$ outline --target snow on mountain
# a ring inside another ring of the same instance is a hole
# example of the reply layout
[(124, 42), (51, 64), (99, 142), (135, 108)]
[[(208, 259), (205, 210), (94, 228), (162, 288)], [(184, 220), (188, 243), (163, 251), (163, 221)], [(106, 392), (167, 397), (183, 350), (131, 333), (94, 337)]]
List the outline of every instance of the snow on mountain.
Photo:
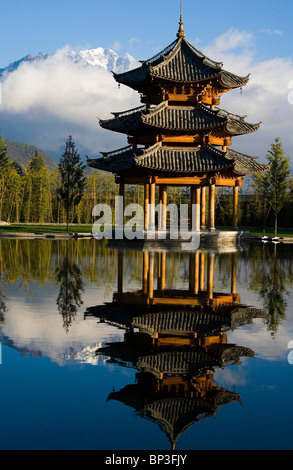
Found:
[(4, 77), (5, 74), (11, 73), (18, 69), (21, 64), (29, 62), (34, 62), (42, 60), (44, 60), (49, 56), (42, 53), (39, 53), (38, 55), (34, 57), (30, 54), (26, 56), (21, 59), (10, 64), (6, 67), (2, 69), (0, 69), (0, 79)]
[[(90, 65), (96, 67), (100, 67), (111, 72), (122, 73), (138, 66), (137, 62), (131, 55), (127, 54), (123, 57), (121, 57), (114, 51), (105, 49), (101, 47), (97, 47), (99, 48), (80, 51), (79, 52), (71, 51), (68, 55), (68, 60), (72, 61), (77, 64)], [(15, 71), (24, 63), (34, 63), (34, 62), (46, 60), (49, 56), (42, 53), (40, 53), (36, 56), (28, 55), (21, 59), (12, 63), (6, 67), (0, 70), (0, 80), (5, 79), (7, 75)]]
[(102, 67), (110, 72), (121, 73), (125, 72), (137, 66), (137, 62), (131, 55), (127, 54), (123, 57), (119, 57), (117, 53), (112, 50), (108, 50), (101, 47), (95, 48), (97, 49), (86, 50), (78, 52), (72, 51), (69, 56), (73, 60), (77, 63), (86, 63), (90, 65), (95, 66)]

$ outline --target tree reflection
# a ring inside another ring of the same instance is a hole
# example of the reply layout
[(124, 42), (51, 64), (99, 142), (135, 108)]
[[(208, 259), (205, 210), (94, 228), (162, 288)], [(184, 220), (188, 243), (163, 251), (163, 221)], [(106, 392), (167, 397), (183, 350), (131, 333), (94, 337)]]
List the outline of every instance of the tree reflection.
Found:
[(4, 323), (5, 319), (5, 314), (7, 310), (7, 307), (5, 302), (5, 298), (1, 292), (0, 293), (0, 325)]
[(67, 334), (76, 316), (78, 309), (83, 303), (81, 295), (84, 290), (84, 286), (81, 271), (77, 264), (73, 263), (69, 258), (67, 248), (67, 253), (60, 267), (57, 268), (56, 273), (56, 282), (60, 284), (60, 290), (57, 299), (57, 303), (58, 309), (63, 318), (63, 326)]
[(251, 288), (258, 293), (268, 314), (267, 324), (268, 330), (274, 336), (277, 332), (282, 320), (286, 318), (287, 302), (287, 297), (289, 294), (288, 287), (290, 286), (292, 279), (292, 273), (287, 264), (286, 260), (279, 255), (277, 245), (263, 245), (261, 255), (256, 257), (253, 268), (251, 271)]

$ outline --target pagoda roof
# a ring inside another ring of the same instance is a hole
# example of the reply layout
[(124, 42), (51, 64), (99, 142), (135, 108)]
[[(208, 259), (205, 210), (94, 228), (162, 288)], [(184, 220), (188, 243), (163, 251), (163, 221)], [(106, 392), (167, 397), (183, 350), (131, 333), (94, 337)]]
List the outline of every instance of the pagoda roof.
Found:
[(228, 89), (245, 86), (248, 82), (250, 76), (241, 77), (223, 70), (221, 62), (216, 62), (210, 59), (197, 49), (183, 37), (179, 37), (165, 49), (148, 60), (141, 61), (142, 65), (134, 70), (119, 74), (113, 73), (114, 77), (117, 82), (138, 90), (143, 86), (151, 81), (152, 77), (155, 77), (173, 82), (189, 83), (193, 83), (212, 80), (216, 79), (221, 86)]
[(143, 107), (136, 108), (120, 113), (113, 113), (115, 118), (108, 120), (100, 120), (100, 124), (102, 128), (109, 130), (132, 135), (141, 132), (147, 126), (157, 129), (185, 132), (191, 133), (196, 132), (207, 131), (220, 128), (225, 130), (230, 135), (238, 135), (245, 134), (257, 131), (261, 124), (250, 124), (245, 121), (245, 116), (239, 116), (228, 112), (219, 108), (213, 110), (202, 104), (195, 106), (169, 106), (167, 102), (163, 102), (154, 108), (146, 109)]
[(172, 147), (162, 146), (158, 143), (146, 149), (134, 149), (130, 146), (124, 148), (110, 153), (103, 153), (103, 158), (87, 160), (88, 165), (93, 168), (116, 174), (142, 169), (160, 172), (164, 172), (180, 174), (192, 174), (216, 172), (230, 169), (239, 175), (245, 175), (266, 172), (270, 166), (256, 162), (256, 157), (251, 157), (231, 149), (229, 149), (225, 152), (218, 149), (211, 145), (207, 145), (207, 147)]

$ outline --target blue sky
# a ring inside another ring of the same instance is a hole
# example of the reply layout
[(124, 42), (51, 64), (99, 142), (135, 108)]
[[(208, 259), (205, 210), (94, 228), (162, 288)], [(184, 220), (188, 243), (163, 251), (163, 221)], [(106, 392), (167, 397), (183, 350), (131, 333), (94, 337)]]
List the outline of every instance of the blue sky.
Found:
[[(172, 42), (177, 31), (180, 4), (179, 0), (42, 0), (2, 0), (1, 18), (0, 68), (28, 54), (36, 55), (40, 52), (53, 54), (57, 50), (68, 44), (74, 49), (99, 47), (110, 48), (116, 47), (122, 55), (127, 52), (139, 59), (145, 59), (161, 48)], [(189, 40), (199, 47), (208, 43), (231, 27), (252, 32), (254, 36), (256, 57), (263, 58), (278, 56), (292, 56), (293, 34), (292, 30), (293, 2), (286, 0), (263, 0), (240, 2), (233, 0), (214, 0), (206, 1), (183, 0), (183, 13), (186, 33)]]
[[(99, 152), (115, 150), (127, 144), (126, 137), (104, 131), (98, 126), (97, 116), (107, 119), (112, 111), (123, 111), (140, 105), (138, 94), (123, 86), (119, 91), (111, 73), (75, 66), (66, 59), (68, 51), (99, 48), (114, 49), (120, 57), (129, 52), (136, 60), (148, 59), (176, 40), (180, 11), (180, 0), (8, 0), (2, 0), (1, 17), (0, 69), (30, 53), (35, 56), (40, 52), (51, 54), (50, 60), (23, 66), (17, 72), (10, 74), (2, 85), (2, 101), (0, 105), (0, 134), (7, 139), (35, 145), (55, 158), (62, 153), (68, 135), (72, 135), (81, 153), (94, 158)], [(242, 76), (252, 74), (248, 85), (241, 94), (237, 89), (221, 97), (221, 107), (238, 115), (247, 115), (247, 121), (254, 123), (262, 122), (261, 130), (254, 134), (234, 138), (232, 147), (250, 155), (259, 155), (263, 161), (275, 138), (280, 137), (286, 151), (292, 158), (293, 169), (293, 135), (292, 131), (293, 113), (293, 1), (249, 0), (242, 3), (231, 0), (213, 0), (207, 1), (183, 0), (183, 18), (187, 39), (210, 58), (223, 63), (224, 69)]]

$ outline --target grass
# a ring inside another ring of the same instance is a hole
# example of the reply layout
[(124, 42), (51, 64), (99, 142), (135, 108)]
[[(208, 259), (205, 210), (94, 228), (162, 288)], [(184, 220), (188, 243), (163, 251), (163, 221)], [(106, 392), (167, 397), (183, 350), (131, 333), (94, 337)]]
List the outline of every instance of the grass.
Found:
[[(63, 233), (67, 233), (67, 226), (64, 224), (10, 224), (12, 225), (0, 226), (0, 232), (4, 232), (9, 233), (13, 232), (16, 233), (35, 233), (39, 234), (46, 233), (50, 234)], [(256, 236), (274, 236), (274, 228), (267, 228), (264, 233), (263, 228), (259, 227), (240, 227), (240, 230), (244, 231), (249, 232), (249, 235)], [(92, 225), (79, 224), (73, 224), (69, 226), (69, 233), (92, 233)], [(293, 238), (293, 229), (285, 228), (280, 228), (278, 232), (278, 236), (280, 237)], [(218, 229), (223, 230), (231, 230), (231, 227), (218, 227)]]
[[(0, 226), (0, 232), (15, 233), (35, 233), (39, 234), (44, 233), (67, 233), (67, 225), (59, 224), (10, 224), (12, 225)], [(69, 233), (92, 233), (92, 225), (81, 225), (73, 224), (69, 226)]]
[[(261, 227), (240, 227), (239, 230), (247, 232), (252, 236), (275, 236), (274, 229), (272, 228), (266, 228), (265, 230)], [(293, 236), (293, 229), (287, 228), (279, 228), (278, 231), (278, 237), (292, 238)], [(231, 228), (227, 227), (218, 227), (219, 229), (226, 230), (231, 230)]]

